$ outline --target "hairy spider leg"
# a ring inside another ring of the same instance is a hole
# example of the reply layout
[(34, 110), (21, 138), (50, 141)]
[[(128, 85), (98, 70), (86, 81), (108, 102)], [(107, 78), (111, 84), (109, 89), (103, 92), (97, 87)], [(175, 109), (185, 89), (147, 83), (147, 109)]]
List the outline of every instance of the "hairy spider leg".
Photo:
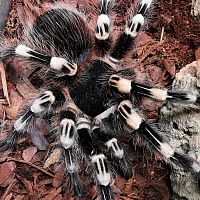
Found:
[(77, 64), (70, 61), (64, 58), (60, 57), (45, 55), (24, 45), (23, 44), (19, 44), (15, 49), (14, 51), (15, 55), (27, 58), (33, 59), (37, 61), (40, 61), (44, 63), (49, 66), (51, 70), (63, 75), (73, 76), (76, 74), (77, 70)]
[(163, 101), (168, 101), (185, 103), (192, 104), (199, 104), (200, 102), (200, 97), (199, 93), (192, 92), (186, 91), (173, 91), (166, 89), (162, 89), (150, 87), (150, 86), (137, 83), (136, 83), (133, 81), (131, 81), (131, 94), (133, 94), (142, 95), (156, 100)]
[(33, 126), (32, 122), (38, 117), (41, 117), (46, 114), (60, 106), (65, 102), (65, 97), (61, 90), (55, 89), (49, 89), (51, 90), (44, 91), (32, 104), (29, 110), (15, 121), (13, 128), (10, 134), (4, 140), (0, 141), (0, 151), (3, 151), (14, 145), (18, 137), (19, 138), (24, 132), (24, 131), (29, 129), (29, 127)]
[(134, 131), (138, 131), (139, 135), (157, 152), (161, 154), (166, 160), (166, 161), (170, 163), (171, 162), (175, 164), (181, 164), (183, 168), (192, 172), (199, 183), (200, 179), (200, 165), (196, 160), (191, 157), (190, 157), (185, 154), (175, 151), (167, 142), (163, 135), (162, 135), (155, 130), (140, 117), (134, 109), (132, 103), (128, 100), (124, 100), (119, 104), (118, 109), (119, 112), (121, 116), (124, 120), (127, 125)]
[(99, 11), (99, 15), (97, 21), (97, 23), (95, 31), (95, 38), (96, 38), (95, 42), (96, 46), (101, 53), (104, 54), (109, 50), (111, 46), (110, 35), (110, 15), (114, 2), (114, 0), (101, 0), (100, 3), (99, 7), (100, 7)]
[(114, 46), (110, 53), (109, 58), (112, 62), (117, 63), (119, 63), (129, 51), (132, 47), (134, 44), (135, 39), (137, 36), (139, 32), (144, 25), (145, 21), (145, 16), (150, 7), (151, 3), (152, 5), (152, 0), (140, 0), (140, 1), (138, 5), (137, 12), (134, 16), (129, 19), (125, 27), (125, 28), (124, 32), (121, 33)]
[(79, 197), (85, 196), (84, 195), (84, 191), (83, 186), (80, 179), (79, 174), (80, 169), (79, 165), (80, 155), (78, 155), (77, 150), (78, 146), (77, 141), (77, 134), (75, 122), (76, 120), (76, 113), (71, 110), (67, 110), (69, 111), (65, 111), (60, 114), (60, 126), (59, 130), (60, 134), (60, 140), (63, 154), (64, 162), (67, 174), (69, 178), (69, 182), (71, 190), (73, 190), (74, 194)]
[(93, 138), (91, 132), (90, 133), (91, 127), (91, 121), (85, 118), (79, 118), (77, 122), (77, 126), (76, 126), (79, 138), (79, 144), (82, 148), (86, 154), (90, 156), (90, 160), (95, 171), (97, 184), (98, 189), (100, 192), (100, 196), (101, 200), (113, 200), (113, 195), (110, 187), (111, 177), (111, 173), (107, 163), (105, 155), (102, 152)]
[(92, 131), (93, 129), (92, 135), (96, 137), (100, 144), (100, 145), (104, 145), (105, 147), (111, 151), (111, 154), (113, 161), (116, 165), (119, 172), (124, 178), (128, 179), (132, 177), (132, 172), (130, 166), (130, 160), (127, 158), (126, 153), (122, 146), (123, 145), (120, 145), (117, 139), (118, 138), (113, 137), (113, 134), (109, 134), (107, 133), (105, 127), (103, 131), (101, 127), (104, 127), (104, 120), (108, 119), (111, 115), (115, 115), (117, 110), (117, 105), (113, 105), (110, 107), (102, 113), (93, 118), (93, 122)]
[(95, 135), (98, 140), (98, 142), (102, 143), (105, 147), (111, 151), (111, 154), (113, 161), (117, 166), (117, 171), (118, 171), (122, 174), (124, 178), (129, 179), (133, 176), (130, 166), (130, 162), (126, 156), (125, 151), (119, 143), (117, 139), (111, 135), (107, 134), (108, 133), (103, 132), (99, 126), (94, 126), (93, 129), (92, 135)]
[(117, 89), (120, 93), (134, 95), (139, 95), (151, 98), (156, 100), (163, 101), (181, 102), (182, 103), (195, 104), (199, 105), (200, 103), (200, 97), (199, 93), (183, 91), (173, 91), (166, 89), (162, 89), (156, 88), (143, 84), (138, 83), (121, 77), (117, 75), (112, 75), (109, 80), (109, 85), (112, 87), (117, 88)]

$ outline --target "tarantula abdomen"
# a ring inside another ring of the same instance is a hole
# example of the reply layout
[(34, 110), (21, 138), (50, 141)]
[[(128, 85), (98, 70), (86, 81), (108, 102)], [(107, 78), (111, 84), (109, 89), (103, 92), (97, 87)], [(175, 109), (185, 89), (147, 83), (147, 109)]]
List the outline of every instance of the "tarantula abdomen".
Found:
[(38, 47), (48, 49), (58, 55), (61, 55), (71, 60), (75, 61), (80, 60), (81, 55), (87, 52), (91, 47), (91, 38), (90, 31), (86, 24), (85, 19), (84, 21), (83, 16), (75, 10), (71, 10), (63, 8), (54, 9), (50, 10), (39, 16), (33, 25), (33, 27), (28, 39), (41, 46)]

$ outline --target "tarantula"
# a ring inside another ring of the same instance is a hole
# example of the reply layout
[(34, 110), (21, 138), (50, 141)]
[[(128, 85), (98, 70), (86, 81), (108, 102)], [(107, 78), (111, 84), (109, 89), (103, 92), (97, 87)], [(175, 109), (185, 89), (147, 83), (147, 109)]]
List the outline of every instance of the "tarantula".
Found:
[[(180, 101), (184, 103), (200, 104), (200, 95), (187, 92), (176, 92), (165, 89), (154, 88), (136, 81), (130, 69), (122, 69), (121, 63), (134, 45), (135, 39), (145, 23), (145, 18), (154, 0), (139, 0), (134, 14), (131, 13), (123, 30), (112, 46), (111, 39), (112, 31), (111, 22), (112, 10), (116, 3), (111, 0), (101, 0), (96, 8), (99, 14), (95, 24), (91, 28), (84, 15), (84, 11), (89, 12), (90, 8), (81, 9), (77, 2), (77, 7), (70, 6), (66, 2), (50, 4), (38, 15), (30, 28), (27, 27), (27, 34), (25, 39), (12, 43), (2, 42), (0, 49), (0, 58), (5, 62), (16, 58), (23, 63), (39, 68), (41, 72), (37, 74), (43, 82), (43, 89), (32, 103), (29, 109), (16, 120), (11, 132), (6, 139), (0, 141), (0, 152), (12, 146), (23, 133), (33, 127), (36, 119), (41, 118), (46, 119), (53, 127), (51, 132), (59, 139), (67, 175), (75, 195), (81, 198), (84, 194), (83, 186), (79, 177), (80, 163), (83, 158), (92, 165), (94, 178), (102, 200), (109, 200), (114, 199), (110, 186), (112, 179), (111, 167), (105, 155), (106, 149), (110, 149), (112, 157), (125, 177), (129, 179), (132, 175), (128, 159), (123, 148), (118, 142), (117, 137), (123, 132), (135, 134), (136, 130), (141, 139), (156, 153), (160, 155), (168, 162), (182, 165), (186, 169), (192, 172), (198, 179), (200, 174), (200, 164), (194, 159), (174, 150), (167, 142), (165, 136), (150, 126), (140, 114), (137, 107), (138, 102), (134, 100), (143, 96), (160, 101)], [(102, 56), (93, 56), (96, 48)]]

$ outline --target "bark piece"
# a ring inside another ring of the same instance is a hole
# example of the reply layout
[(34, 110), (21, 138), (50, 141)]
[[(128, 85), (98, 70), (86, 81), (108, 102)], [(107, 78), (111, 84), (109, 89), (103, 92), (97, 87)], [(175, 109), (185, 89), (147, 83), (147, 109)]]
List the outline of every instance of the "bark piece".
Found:
[(5, 187), (9, 185), (12, 181), (14, 176), (15, 176), (15, 173), (14, 172), (16, 168), (16, 164), (13, 162), (7, 162), (0, 165), (0, 185), (1, 187)]
[(5, 71), (4, 66), (2, 62), (0, 62), (0, 70), (1, 78), (3, 89), (4, 95), (6, 98), (8, 102), (9, 106), (10, 106), (9, 94), (8, 93), (7, 83)]
[(60, 148), (58, 149), (59, 148), (55, 149), (54, 150), (47, 160), (45, 162), (43, 168), (44, 166), (44, 169), (48, 168), (50, 165), (55, 164), (55, 163), (60, 161), (62, 153), (62, 150)]
[(25, 149), (22, 154), (23, 159), (28, 162), (30, 162), (35, 154), (36, 154), (37, 150), (37, 148), (35, 147), (30, 147), (26, 149)]

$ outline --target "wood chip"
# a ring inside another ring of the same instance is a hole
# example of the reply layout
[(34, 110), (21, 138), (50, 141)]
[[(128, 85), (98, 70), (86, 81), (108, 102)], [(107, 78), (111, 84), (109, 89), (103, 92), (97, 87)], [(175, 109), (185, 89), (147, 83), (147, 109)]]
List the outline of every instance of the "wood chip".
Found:
[(36, 154), (37, 150), (37, 148), (35, 147), (30, 147), (26, 149), (25, 149), (22, 154), (23, 159), (28, 162), (30, 162), (35, 154)]
[(0, 69), (1, 77), (3, 88), (4, 95), (6, 98), (9, 105), (10, 107), (11, 104), (10, 103), (8, 91), (7, 86), (6, 76), (4, 66), (2, 62), (0, 62)]
[(6, 162), (0, 165), (0, 187), (7, 187), (12, 181), (15, 174), (16, 164), (13, 162)]

